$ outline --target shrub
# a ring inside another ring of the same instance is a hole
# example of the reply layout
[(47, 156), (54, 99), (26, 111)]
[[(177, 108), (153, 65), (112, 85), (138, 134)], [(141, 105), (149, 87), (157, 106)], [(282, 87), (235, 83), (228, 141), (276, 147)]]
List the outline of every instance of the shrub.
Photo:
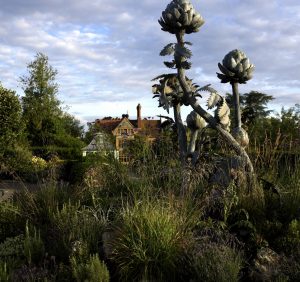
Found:
[(32, 262), (37, 263), (41, 262), (45, 254), (45, 247), (40, 235), (40, 233), (34, 226), (33, 228), (29, 227), (28, 223), (26, 223), (25, 235), (24, 242), (24, 254), (26, 258), (28, 263), (31, 264)]
[(78, 262), (75, 257), (70, 258), (73, 276), (77, 282), (109, 282), (109, 273), (107, 268), (104, 262), (100, 260), (97, 254), (93, 255), (91, 255), (89, 259), (85, 262)]
[(108, 254), (110, 258), (116, 265), (121, 281), (139, 281), (144, 280), (167, 281), (175, 281), (183, 274), (185, 266), (185, 250), (192, 241), (191, 222), (191, 216), (169, 203), (163, 201), (145, 200), (131, 206), (127, 205), (123, 210), (121, 216), (121, 222), (114, 227), (112, 239), (107, 243), (112, 251)]
[(81, 207), (80, 203), (72, 205), (70, 202), (63, 205), (62, 209), (58, 209), (52, 213), (51, 218), (52, 239), (51, 246), (52, 251), (55, 250), (58, 257), (65, 259), (70, 255), (74, 248), (74, 243), (79, 242), (86, 245), (87, 249), (87, 253), (97, 252), (100, 247), (102, 233), (107, 223), (107, 219), (104, 213), (100, 209), (94, 210), (91, 208), (85, 207)]
[(24, 255), (24, 235), (22, 234), (15, 237), (10, 238), (6, 238), (6, 240), (2, 243), (0, 245), (0, 260), (4, 259), (11, 258), (19, 257)]
[(20, 212), (18, 208), (9, 202), (5, 201), (1, 202), (0, 203), (0, 243), (4, 241), (7, 237), (13, 237), (19, 234), (23, 229), (24, 224), (20, 221)]
[(192, 281), (222, 282), (233, 281), (239, 281), (239, 273), (242, 267), (242, 258), (240, 254), (235, 250), (225, 245), (219, 245), (215, 243), (208, 242), (205, 244), (201, 244), (198, 248), (198, 252), (193, 256), (192, 261), (193, 266), (194, 270), (194, 276)]
[(5, 261), (0, 260), (0, 281), (6, 282), (10, 281), (10, 275), (8, 271), (7, 265)]

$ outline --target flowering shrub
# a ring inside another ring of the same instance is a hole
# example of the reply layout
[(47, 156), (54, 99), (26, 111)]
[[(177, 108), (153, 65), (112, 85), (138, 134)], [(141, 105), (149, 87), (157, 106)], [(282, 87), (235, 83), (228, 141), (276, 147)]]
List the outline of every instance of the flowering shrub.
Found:
[(46, 161), (42, 158), (35, 156), (33, 156), (31, 160), (31, 162), (35, 169), (40, 170), (46, 169), (48, 165)]

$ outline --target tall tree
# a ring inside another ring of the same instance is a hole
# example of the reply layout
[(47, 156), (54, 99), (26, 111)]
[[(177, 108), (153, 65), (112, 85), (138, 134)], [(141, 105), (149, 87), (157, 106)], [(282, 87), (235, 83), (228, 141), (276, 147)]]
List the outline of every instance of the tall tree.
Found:
[(51, 145), (53, 141), (53, 134), (55, 134), (59, 123), (57, 119), (61, 114), (60, 102), (57, 98), (58, 86), (55, 80), (58, 71), (49, 65), (48, 58), (47, 56), (41, 53), (37, 53), (34, 60), (27, 65), (28, 75), (21, 77), (21, 82), (25, 95), (22, 99), (23, 115), (26, 125), (26, 129), (29, 141), (33, 146), (38, 146)]
[[(272, 111), (273, 110), (269, 110), (267, 104), (274, 99), (274, 97), (260, 92), (254, 91), (250, 91), (249, 93), (241, 94), (240, 97), (241, 111), (242, 109), (241, 117), (242, 123), (248, 126), (253, 125), (258, 119), (268, 117)], [(234, 112), (233, 105), (233, 97), (228, 92), (226, 95), (226, 100), (229, 105), (230, 105), (232, 112)]]
[(264, 118), (268, 116), (269, 116), (272, 111), (268, 109), (267, 105), (270, 101), (274, 100), (274, 97), (260, 92), (255, 91), (251, 91), (251, 92), (243, 94), (242, 97), (243, 112), (242, 116), (246, 123), (251, 123), (255, 122), (256, 119), (260, 118)]
[(0, 83), (0, 143), (0, 154), (13, 144), (22, 131), (23, 127), (22, 128), (21, 115), (21, 107), (19, 99), (15, 92), (11, 90), (4, 88)]

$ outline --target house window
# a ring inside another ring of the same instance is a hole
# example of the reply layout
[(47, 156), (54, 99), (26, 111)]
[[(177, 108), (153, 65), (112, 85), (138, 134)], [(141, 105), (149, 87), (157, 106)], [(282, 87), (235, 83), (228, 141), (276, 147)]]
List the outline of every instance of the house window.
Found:
[(129, 163), (130, 159), (131, 158), (127, 155), (125, 154), (121, 154), (121, 152), (119, 156), (119, 161), (123, 163)]

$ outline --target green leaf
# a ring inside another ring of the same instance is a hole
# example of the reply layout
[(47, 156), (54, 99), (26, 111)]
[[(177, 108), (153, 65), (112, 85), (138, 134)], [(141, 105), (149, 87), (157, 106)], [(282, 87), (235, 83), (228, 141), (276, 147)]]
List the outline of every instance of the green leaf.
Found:
[(176, 66), (176, 64), (174, 60), (171, 62), (169, 62), (165, 61), (164, 63), (166, 67), (171, 68), (175, 68)]
[(185, 61), (181, 63), (181, 67), (187, 70), (191, 68), (192, 64), (191, 62)]
[(170, 78), (177, 77), (177, 73), (171, 73), (169, 74), (163, 74), (156, 77), (151, 80), (152, 81), (158, 80), (161, 79), (168, 79)]
[(178, 56), (186, 58), (191, 58), (192, 54), (191, 50), (190, 50), (187, 48), (183, 46), (181, 46), (178, 44), (176, 44), (175, 47), (175, 56)]
[(161, 50), (160, 55), (161, 56), (171, 55), (173, 54), (175, 50), (174, 47), (174, 43), (170, 43), (167, 45)]

